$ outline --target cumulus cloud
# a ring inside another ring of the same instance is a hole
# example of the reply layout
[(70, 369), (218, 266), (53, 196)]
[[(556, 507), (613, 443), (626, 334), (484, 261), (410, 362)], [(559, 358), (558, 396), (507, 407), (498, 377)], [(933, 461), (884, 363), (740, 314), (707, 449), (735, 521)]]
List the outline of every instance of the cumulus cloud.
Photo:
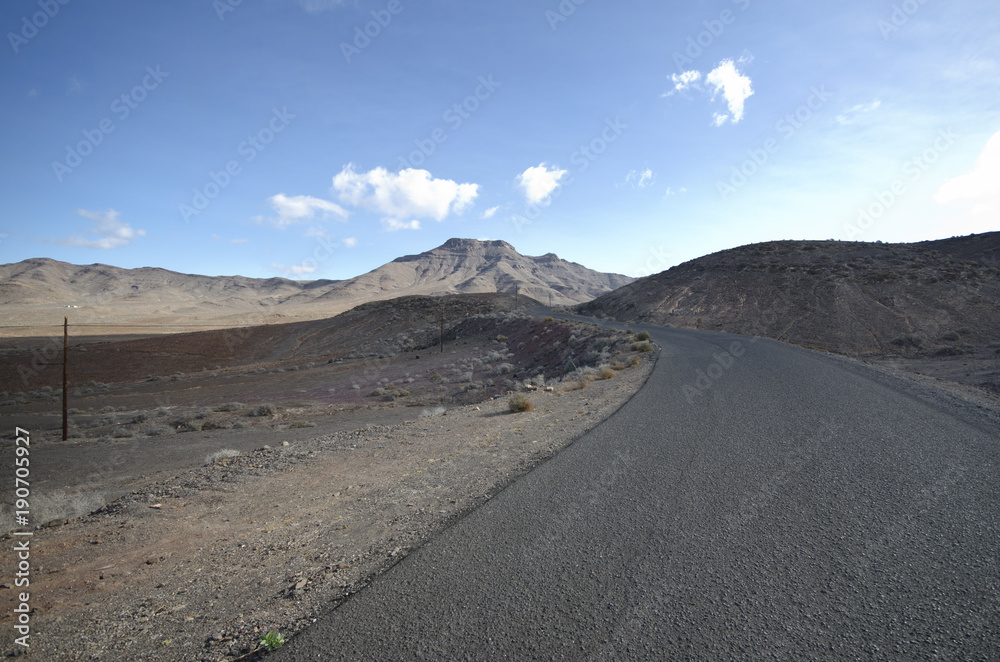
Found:
[(703, 76), (700, 71), (693, 70), (677, 74), (672, 74), (671, 79), (674, 84), (674, 89), (666, 93), (666, 97), (678, 92), (683, 92), (697, 86)]
[(265, 222), (275, 227), (281, 228), (307, 221), (335, 217), (340, 220), (346, 220), (348, 212), (335, 203), (318, 198), (304, 195), (289, 197), (282, 193), (272, 196), (268, 200), (278, 216), (272, 218), (256, 217), (257, 222)]
[(500, 208), (499, 206), (495, 206), (486, 210), (482, 213), (481, 218), (485, 220), (491, 219), (497, 212)]
[(721, 93), (727, 102), (729, 113), (716, 113), (714, 117), (716, 126), (720, 126), (727, 121), (738, 123), (743, 118), (745, 100), (754, 94), (751, 79), (740, 72), (737, 67), (737, 63), (730, 59), (722, 61), (719, 66), (707, 75), (706, 82), (714, 88), (714, 96)]
[(745, 100), (754, 94), (751, 79), (739, 71), (739, 66), (751, 60), (748, 55), (738, 60), (726, 59), (706, 75), (696, 70), (686, 71), (680, 74), (673, 74), (670, 79), (674, 87), (661, 95), (667, 98), (677, 93), (684, 93), (692, 90), (711, 94), (713, 100), (720, 94), (725, 98), (729, 113), (713, 113), (715, 126), (720, 126), (729, 121), (735, 124), (743, 119)]
[(636, 189), (643, 189), (650, 185), (655, 180), (655, 174), (648, 168), (642, 171), (631, 170), (626, 177), (625, 182)]
[(360, 173), (355, 170), (354, 164), (347, 164), (333, 179), (333, 188), (342, 203), (367, 209), (383, 215), (383, 225), (387, 230), (410, 229), (420, 229), (419, 221), (414, 219), (427, 218), (442, 222), (451, 213), (461, 214), (470, 207), (478, 195), (478, 185), (470, 183), (460, 184), (450, 180), (433, 178), (428, 171), (408, 168), (395, 173), (379, 167), (368, 172)]
[(958, 201), (974, 201), (973, 214), (986, 214), (996, 211), (1000, 203), (1000, 132), (992, 136), (975, 162), (971, 171), (946, 181), (933, 196), (933, 200), (939, 204), (948, 204)]
[(544, 162), (538, 166), (528, 168), (524, 172), (517, 176), (517, 184), (522, 190), (528, 202), (536, 204), (541, 203), (546, 200), (559, 185), (560, 180), (566, 175), (568, 171), (547, 167)]
[(317, 270), (317, 263), (307, 260), (299, 264), (287, 266), (279, 263), (271, 263), (269, 266), (270, 269), (283, 273), (290, 276), (300, 276), (315, 273)]
[(81, 234), (75, 234), (66, 239), (45, 239), (46, 242), (70, 246), (101, 249), (112, 249), (128, 245), (137, 238), (146, 234), (145, 230), (135, 230), (129, 224), (119, 220), (120, 212), (111, 208), (104, 212), (94, 212), (78, 208), (77, 213), (81, 216), (96, 223), (96, 226), (91, 228), (87, 231), (92, 237)]

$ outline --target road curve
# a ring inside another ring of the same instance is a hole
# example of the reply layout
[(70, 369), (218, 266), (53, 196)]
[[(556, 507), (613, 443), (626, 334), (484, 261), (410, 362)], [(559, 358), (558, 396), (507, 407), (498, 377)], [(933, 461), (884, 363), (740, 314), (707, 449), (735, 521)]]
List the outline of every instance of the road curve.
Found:
[(771, 341), (714, 333), (646, 327), (662, 350), (646, 385), (612, 417), (412, 554), (271, 656), (267, 660), (602, 660), (731, 659), (1000, 660), (1000, 434), (911, 395), (899, 384), (824, 355)]

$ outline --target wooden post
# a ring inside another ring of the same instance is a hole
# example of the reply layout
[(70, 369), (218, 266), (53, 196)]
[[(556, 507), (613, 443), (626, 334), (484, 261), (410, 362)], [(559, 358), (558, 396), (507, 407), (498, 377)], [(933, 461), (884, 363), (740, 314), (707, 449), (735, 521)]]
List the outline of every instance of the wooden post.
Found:
[(63, 377), (62, 390), (62, 440), (67, 442), (68, 438), (68, 317), (64, 317)]

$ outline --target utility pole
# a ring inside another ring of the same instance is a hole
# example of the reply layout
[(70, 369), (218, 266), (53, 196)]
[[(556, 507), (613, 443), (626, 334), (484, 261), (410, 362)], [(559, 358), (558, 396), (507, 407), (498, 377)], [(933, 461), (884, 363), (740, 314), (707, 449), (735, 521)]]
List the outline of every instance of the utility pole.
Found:
[(63, 377), (62, 388), (62, 440), (67, 442), (68, 438), (68, 317), (64, 317)]

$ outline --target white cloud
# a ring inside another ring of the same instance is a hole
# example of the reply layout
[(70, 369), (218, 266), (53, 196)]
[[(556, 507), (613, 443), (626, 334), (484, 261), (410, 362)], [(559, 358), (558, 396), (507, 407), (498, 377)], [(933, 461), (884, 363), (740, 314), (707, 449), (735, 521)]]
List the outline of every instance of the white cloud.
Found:
[(669, 96), (677, 92), (684, 92), (693, 87), (697, 88), (702, 76), (701, 72), (693, 70), (684, 72), (680, 74), (672, 74), (671, 79), (675, 86), (673, 90), (667, 92), (665, 96)]
[(486, 210), (482, 213), (481, 218), (485, 220), (490, 219), (495, 215), (500, 208), (499, 206), (495, 206)]
[(340, 220), (346, 220), (348, 212), (333, 202), (305, 195), (289, 197), (282, 193), (272, 196), (268, 200), (272, 207), (279, 215), (275, 218), (254, 217), (259, 222), (265, 222), (275, 227), (280, 228), (310, 220), (336, 217)]
[(529, 203), (538, 204), (546, 200), (559, 185), (559, 181), (567, 174), (567, 170), (561, 170), (554, 168), (550, 169), (543, 163), (538, 166), (530, 167), (517, 177), (517, 182)]
[(960, 200), (973, 201), (975, 205), (972, 211), (975, 216), (995, 212), (1000, 206), (1000, 133), (996, 133), (989, 140), (970, 171), (955, 178), (947, 180), (933, 196), (934, 202), (944, 205)]
[(88, 238), (81, 234), (75, 234), (64, 240), (49, 239), (43, 240), (49, 243), (88, 248), (111, 249), (127, 245), (137, 238), (146, 234), (145, 230), (135, 230), (130, 225), (119, 220), (120, 212), (110, 209), (105, 212), (93, 212), (78, 208), (77, 213), (83, 217), (96, 222), (96, 226), (87, 231), (96, 238)]
[(249, 240), (245, 238), (235, 238), (229, 241), (230, 244), (243, 244), (248, 243)]
[(417, 230), (422, 229), (418, 220), (403, 221), (392, 218), (384, 218), (382, 221), (383, 229), (390, 232), (402, 230)]
[(682, 188), (676, 191), (672, 187), (668, 187), (665, 193), (665, 198), (675, 195), (687, 193), (687, 188)]
[(836, 121), (840, 124), (845, 126), (854, 123), (857, 116), (876, 111), (881, 105), (881, 101), (877, 99), (867, 104), (858, 104), (848, 109), (843, 113), (836, 116)]
[(348, 248), (353, 248), (358, 244), (357, 239), (353, 237), (349, 237), (342, 240), (343, 245)]
[[(720, 126), (727, 121), (738, 123), (744, 116), (744, 101), (754, 94), (751, 79), (739, 72), (736, 62), (731, 59), (726, 59), (721, 62), (718, 67), (710, 72), (706, 78), (706, 82), (714, 88), (713, 99), (715, 94), (722, 93), (728, 105), (729, 114), (717, 113), (714, 116), (716, 126)], [(745, 62), (741, 58), (740, 63)]]
[(365, 173), (356, 173), (354, 165), (349, 163), (333, 179), (333, 188), (342, 203), (365, 208), (384, 215), (383, 225), (390, 229), (419, 229), (419, 223), (414, 220), (404, 224), (403, 219), (426, 218), (442, 221), (451, 213), (461, 214), (473, 203), (478, 194), (478, 185), (469, 183), (459, 184), (451, 180), (434, 179), (428, 171), (408, 168), (394, 174), (380, 167)]
[(655, 174), (648, 168), (642, 171), (631, 170), (626, 177), (626, 183), (633, 187), (642, 190), (651, 184), (655, 178)]
[(315, 273), (317, 270), (317, 263), (307, 260), (298, 264), (289, 266), (285, 266), (279, 263), (271, 263), (269, 266), (270, 269), (292, 276), (300, 276)]

